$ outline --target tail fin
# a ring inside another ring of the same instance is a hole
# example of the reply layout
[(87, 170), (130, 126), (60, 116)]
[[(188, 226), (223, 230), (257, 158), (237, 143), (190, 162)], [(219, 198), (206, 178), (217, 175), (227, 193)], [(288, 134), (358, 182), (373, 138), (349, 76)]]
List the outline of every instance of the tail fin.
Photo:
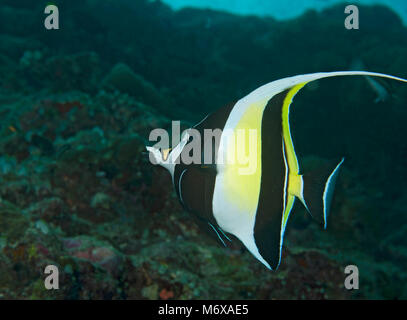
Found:
[(335, 161), (308, 173), (303, 175), (303, 202), (312, 216), (318, 220), (323, 221), (325, 229), (327, 225), (327, 220), (331, 203), (336, 181), (338, 176), (339, 170), (345, 158), (341, 158), (343, 159), (338, 163)]

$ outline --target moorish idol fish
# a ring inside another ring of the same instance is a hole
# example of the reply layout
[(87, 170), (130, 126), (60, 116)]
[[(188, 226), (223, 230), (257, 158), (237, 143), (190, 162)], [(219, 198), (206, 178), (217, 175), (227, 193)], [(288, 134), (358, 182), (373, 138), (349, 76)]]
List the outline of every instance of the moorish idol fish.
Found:
[[(298, 198), (313, 217), (321, 220), (326, 228), (327, 220), (335, 184), (343, 159), (325, 166), (314, 172), (301, 172), (292, 139), (289, 120), (290, 108), (294, 96), (309, 82), (327, 77), (356, 75), (382, 77), (407, 82), (406, 79), (384, 74), (362, 71), (341, 71), (300, 75), (274, 81), (260, 87), (238, 101), (210, 114), (193, 128), (202, 133), (206, 129), (221, 129), (220, 143), (213, 164), (186, 164), (182, 162), (182, 153), (192, 151), (186, 147), (192, 142), (189, 135), (185, 134), (178, 145), (171, 149), (161, 150), (155, 147), (146, 147), (157, 163), (167, 168), (171, 175), (178, 198), (185, 209), (193, 213), (206, 223), (217, 235), (222, 242), (229, 239), (225, 233), (231, 234), (238, 238), (251, 253), (268, 268), (274, 270), (279, 267), (285, 229), (296, 198)], [(255, 142), (257, 151), (250, 153), (248, 157), (256, 164), (254, 171), (249, 174), (242, 174), (240, 170), (248, 164), (231, 163), (218, 161), (236, 147), (241, 145), (227, 139), (225, 132), (249, 131), (255, 129), (258, 133)]]

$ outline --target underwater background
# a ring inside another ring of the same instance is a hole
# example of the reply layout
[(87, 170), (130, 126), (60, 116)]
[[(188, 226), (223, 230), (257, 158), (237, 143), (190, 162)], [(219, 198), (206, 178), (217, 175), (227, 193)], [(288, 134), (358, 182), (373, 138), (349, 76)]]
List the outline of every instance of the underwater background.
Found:
[[(407, 138), (407, 86), (396, 82), (377, 80), (387, 94), (382, 101), (363, 76), (328, 79), (309, 84), (296, 96), (291, 113), (291, 126), (300, 164), (305, 170), (318, 166), (323, 160), (344, 156), (346, 160), (337, 184), (327, 229), (323, 230), (297, 201), (286, 230), (282, 262), (278, 271), (270, 272), (234, 239), (229, 248), (224, 248), (214, 235), (201, 230), (194, 219), (179, 205), (168, 172), (150, 164), (144, 152), (150, 131), (155, 128), (171, 128), (171, 120), (181, 120), (185, 127), (195, 124), (208, 113), (242, 97), (261, 85), (283, 77), (312, 72), (346, 70), (362, 65), (366, 70), (407, 77), (406, 1), (380, 1), (380, 5), (368, 5), (368, 1), (353, 1), (359, 6), (360, 30), (347, 30), (344, 26), (346, 4), (334, 1), (299, 1), (292, 15), (285, 1), (213, 1), (221, 11), (205, 9), (210, 1), (180, 1), (114, 0), (54, 1), (60, 12), (60, 30), (44, 29), (44, 7), (51, 2), (26, 0), (1, 0), (0, 9), (0, 299), (407, 299), (407, 293)], [(44, 285), (44, 267), (50, 264), (58, 265), (60, 272), (60, 290), (45, 290)], [(346, 265), (358, 265), (360, 275), (359, 290), (348, 291), (344, 287)], [(202, 8), (179, 8), (194, 3)]]

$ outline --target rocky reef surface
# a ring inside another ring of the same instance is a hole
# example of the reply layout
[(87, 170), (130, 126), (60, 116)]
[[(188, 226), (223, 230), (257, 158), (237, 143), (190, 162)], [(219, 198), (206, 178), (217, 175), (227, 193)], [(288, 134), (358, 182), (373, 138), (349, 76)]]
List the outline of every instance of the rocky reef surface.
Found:
[[(75, 4), (55, 0), (60, 9), (61, 30), (49, 32), (43, 28), (43, 4), (28, 0), (3, 0), (0, 9), (0, 299), (288, 299), (407, 298), (406, 176), (407, 90), (398, 84), (383, 84), (391, 95), (387, 101), (375, 104), (375, 94), (364, 79), (324, 81), (307, 86), (297, 101), (292, 116), (296, 144), (304, 169), (315, 167), (325, 158), (345, 155), (348, 161), (338, 182), (328, 229), (324, 231), (297, 203), (287, 229), (282, 264), (277, 272), (269, 272), (234, 239), (227, 249), (223, 247), (213, 234), (202, 229), (178, 203), (167, 172), (150, 164), (144, 152), (150, 130), (157, 128), (171, 128), (171, 119), (182, 120), (186, 126), (199, 121), (205, 114), (241, 97), (260, 85), (280, 77), (308, 72), (348, 69), (355, 59), (362, 61), (369, 69), (407, 77), (407, 32), (396, 15), (384, 7), (363, 7), (363, 28), (354, 33), (343, 28), (343, 7), (339, 5), (319, 13), (310, 11), (294, 21), (278, 22), (270, 18), (244, 17), (206, 10), (185, 10), (174, 12), (160, 2), (142, 1), (82, 1)], [(344, 266), (356, 264), (360, 271), (360, 291), (344, 290)], [(44, 289), (44, 267), (49, 264), (58, 265), (60, 272), (60, 290)]]

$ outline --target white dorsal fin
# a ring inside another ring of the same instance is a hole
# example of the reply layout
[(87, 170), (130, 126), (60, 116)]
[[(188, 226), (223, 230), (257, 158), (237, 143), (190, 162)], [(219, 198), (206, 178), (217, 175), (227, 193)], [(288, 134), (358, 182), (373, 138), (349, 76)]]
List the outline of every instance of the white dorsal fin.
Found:
[(305, 83), (324, 78), (340, 76), (348, 76), (355, 75), (368, 76), (372, 76), (386, 78), (404, 82), (407, 82), (407, 79), (405, 79), (387, 74), (371, 72), (363, 71), (339, 71), (335, 72), (324, 72), (307, 74), (294, 76), (281, 79), (271, 82), (262, 86), (255, 90), (241, 100), (247, 100), (247, 102), (262, 100), (262, 99), (269, 98), (269, 99), (275, 95), (285, 90), (301, 83)]

